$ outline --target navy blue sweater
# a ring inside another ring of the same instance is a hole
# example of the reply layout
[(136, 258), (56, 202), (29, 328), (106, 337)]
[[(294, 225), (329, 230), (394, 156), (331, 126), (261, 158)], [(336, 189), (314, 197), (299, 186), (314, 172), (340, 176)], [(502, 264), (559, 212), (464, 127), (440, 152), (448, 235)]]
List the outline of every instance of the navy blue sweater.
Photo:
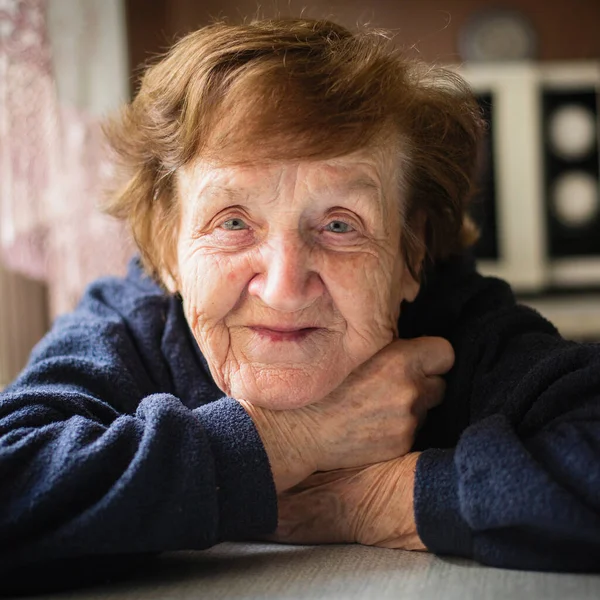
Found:
[[(24, 372), (0, 396), (0, 571), (22, 569), (49, 561), (87, 558), (99, 564), (112, 556), (137, 555), (180, 549), (204, 549), (221, 541), (257, 537), (273, 531), (277, 518), (277, 500), (267, 457), (250, 417), (234, 400), (224, 397), (213, 381), (187, 325), (179, 298), (167, 295), (133, 263), (126, 279), (106, 278), (90, 286), (76, 311), (57, 320), (51, 331), (35, 349)], [(399, 325), (400, 336), (442, 335), (455, 347), (456, 363), (448, 377), (445, 403), (432, 411), (414, 446), (423, 452), (416, 467), (415, 512), (419, 535), (432, 552), (470, 557), (490, 565), (530, 569), (600, 571), (600, 345), (567, 342), (538, 313), (516, 304), (507, 284), (477, 274), (470, 259), (457, 259), (431, 270), (416, 301), (404, 308)]]

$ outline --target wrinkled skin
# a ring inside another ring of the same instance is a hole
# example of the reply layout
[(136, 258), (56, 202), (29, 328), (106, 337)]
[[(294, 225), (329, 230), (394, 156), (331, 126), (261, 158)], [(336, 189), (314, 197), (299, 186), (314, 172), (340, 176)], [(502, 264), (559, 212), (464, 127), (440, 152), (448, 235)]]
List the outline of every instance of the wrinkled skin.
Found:
[(413, 499), (414, 477), (418, 453), (410, 453), (403, 457), (363, 467), (316, 473), (298, 485), (280, 495), (278, 499), (278, 530), (269, 538), (275, 541), (303, 544), (336, 543), (356, 543), (381, 547), (412, 550), (426, 550), (416, 531), (413, 514)]
[(442, 401), (446, 383), (440, 375), (448, 371), (453, 365), (454, 355), (451, 345), (441, 338), (423, 337), (410, 340), (395, 340), (352, 372), (339, 387), (318, 402), (292, 410), (273, 410), (255, 406), (243, 400), (238, 400), (253, 420), (268, 455), (277, 491), (282, 492), (294, 486), (316, 471), (329, 471), (363, 466), (387, 461), (406, 454), (413, 445), (417, 429), (423, 424), (428, 411)]
[(177, 182), (181, 205), (181, 217), (174, 288), (181, 293), (188, 322), (219, 387), (228, 395), (269, 409), (293, 409), (317, 402), (340, 385), (353, 370), (394, 340), (401, 301), (414, 299), (419, 289), (401, 254), (401, 192), (398, 151), (390, 146), (360, 151), (328, 161), (280, 162), (247, 166), (216, 165), (200, 160), (178, 171)]

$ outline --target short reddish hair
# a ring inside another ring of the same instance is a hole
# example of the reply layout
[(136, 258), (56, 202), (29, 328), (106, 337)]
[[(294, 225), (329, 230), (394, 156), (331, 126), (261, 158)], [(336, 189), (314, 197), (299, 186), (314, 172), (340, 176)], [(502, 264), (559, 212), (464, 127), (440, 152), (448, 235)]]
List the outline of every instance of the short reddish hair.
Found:
[(240, 26), (219, 22), (186, 35), (145, 72), (135, 99), (105, 128), (108, 138), (127, 170), (127, 183), (107, 204), (106, 211), (128, 221), (147, 270), (159, 279), (167, 273), (172, 274), (174, 244), (178, 231), (179, 210), (175, 192), (175, 172), (201, 155), (232, 163), (253, 160), (317, 159), (343, 155), (373, 143), (385, 130), (398, 132), (403, 150), (405, 191), (403, 251), (414, 276), (420, 272), (418, 238), (409, 232), (418, 214), (426, 216), (426, 251), (433, 261), (461, 251), (476, 240), (477, 232), (467, 215), (482, 124), (479, 107), (467, 85), (456, 73), (405, 57), (386, 36), (375, 30), (350, 31), (330, 21), (302, 19), (257, 20)]

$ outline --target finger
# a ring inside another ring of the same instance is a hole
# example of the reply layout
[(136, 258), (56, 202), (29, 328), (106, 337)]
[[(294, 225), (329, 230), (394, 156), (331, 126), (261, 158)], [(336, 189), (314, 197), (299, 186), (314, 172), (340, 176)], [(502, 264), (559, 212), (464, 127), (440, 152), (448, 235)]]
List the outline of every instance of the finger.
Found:
[(415, 366), (425, 375), (441, 375), (446, 373), (451, 369), (454, 364), (455, 355), (451, 344), (443, 338), (439, 337), (421, 337), (410, 341), (414, 352), (413, 357)]
[(441, 376), (431, 376), (423, 379), (421, 383), (422, 384), (423, 392), (420, 398), (420, 403), (423, 404), (426, 410), (430, 410), (440, 405), (444, 399), (446, 387), (446, 382)]
[(439, 376), (424, 378), (421, 383), (421, 388), (419, 397), (413, 406), (411, 411), (416, 415), (419, 425), (419, 429), (423, 425), (430, 410), (440, 405), (443, 401), (446, 385), (444, 380)]

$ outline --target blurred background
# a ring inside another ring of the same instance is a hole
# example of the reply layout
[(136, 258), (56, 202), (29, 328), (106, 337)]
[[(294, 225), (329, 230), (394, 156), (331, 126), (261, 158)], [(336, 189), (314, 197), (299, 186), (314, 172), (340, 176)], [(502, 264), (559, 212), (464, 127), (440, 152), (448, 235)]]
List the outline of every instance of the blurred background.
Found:
[(295, 15), (331, 18), (351, 28), (361, 24), (393, 30), (395, 42), (409, 52), (458, 70), (473, 86), (489, 124), (488, 138), (482, 147), (480, 190), (473, 212), (484, 233), (476, 249), (481, 271), (508, 279), (521, 299), (549, 317), (567, 338), (600, 341), (600, 160), (599, 156), (600, 4), (597, 0), (541, 3), (537, 0), (409, 0), (269, 1), (258, 6), (254, 0), (0, 0), (0, 387), (12, 379), (55, 316), (73, 307), (86, 284), (100, 275), (123, 272), (132, 247), (120, 225), (99, 214), (96, 207), (115, 171), (99, 130), (102, 119), (134, 95), (144, 63), (154, 58), (180, 36), (223, 16), (235, 22), (256, 16)]

